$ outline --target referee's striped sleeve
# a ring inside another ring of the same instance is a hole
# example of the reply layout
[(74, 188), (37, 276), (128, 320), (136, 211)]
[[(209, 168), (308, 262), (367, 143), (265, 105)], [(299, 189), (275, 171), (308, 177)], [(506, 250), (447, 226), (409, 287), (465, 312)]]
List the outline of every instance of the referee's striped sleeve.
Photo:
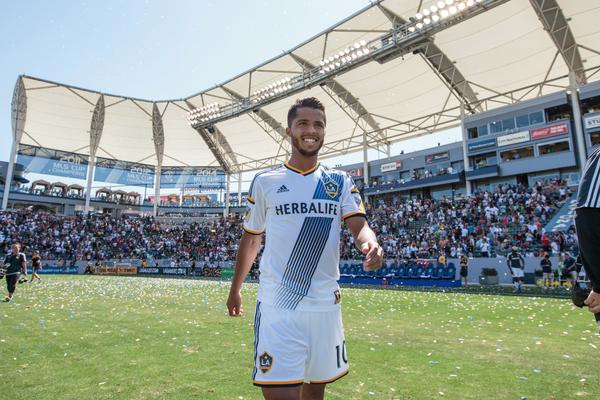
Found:
[(600, 208), (600, 146), (595, 149), (595, 150), (589, 157), (585, 165), (581, 178), (579, 188), (577, 206), (579, 208), (589, 207), (590, 208)]

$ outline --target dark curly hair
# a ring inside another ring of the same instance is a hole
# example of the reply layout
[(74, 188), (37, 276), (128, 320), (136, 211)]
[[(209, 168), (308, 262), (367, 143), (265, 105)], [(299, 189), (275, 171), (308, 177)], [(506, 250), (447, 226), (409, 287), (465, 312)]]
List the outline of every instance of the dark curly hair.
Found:
[[(304, 107), (313, 109), (320, 110), (325, 114), (325, 107), (317, 98), (313, 97), (307, 97), (309, 98), (297, 99), (296, 101), (291, 107), (288, 112), (287, 121), (289, 127), (291, 127), (292, 123), (294, 119), (297, 115), (297, 110)], [(324, 119), (326, 123), (326, 120), (324, 115)]]

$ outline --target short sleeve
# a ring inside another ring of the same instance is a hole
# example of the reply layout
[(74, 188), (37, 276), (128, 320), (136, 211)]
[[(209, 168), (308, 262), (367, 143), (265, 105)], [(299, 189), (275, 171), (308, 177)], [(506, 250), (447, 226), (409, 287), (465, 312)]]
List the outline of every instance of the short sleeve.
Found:
[(244, 231), (249, 232), (247, 233), (258, 235), (264, 233), (265, 229), (266, 213), (266, 202), (263, 189), (259, 177), (256, 175), (251, 185), (249, 193), (247, 197), (247, 203), (248, 203), (244, 218), (243, 227)]
[(366, 214), (364, 206), (359, 191), (355, 186), (351, 178), (345, 173), (343, 193), (341, 197), (342, 219), (344, 220), (350, 217), (359, 216), (366, 218)]

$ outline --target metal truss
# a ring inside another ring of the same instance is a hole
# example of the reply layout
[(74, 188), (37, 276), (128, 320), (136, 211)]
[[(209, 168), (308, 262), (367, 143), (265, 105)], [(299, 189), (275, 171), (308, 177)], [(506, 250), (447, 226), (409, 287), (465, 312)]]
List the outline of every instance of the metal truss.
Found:
[(313, 68), (291, 78), (289, 84), (290, 88), (265, 99), (260, 99), (249, 97), (220, 106), (220, 116), (201, 122), (196, 122), (193, 128), (202, 127), (207, 127), (216, 123), (250, 112), (255, 109), (278, 101), (316, 86), (324, 84), (338, 76), (374, 60), (381, 64), (421, 48), (432, 35), (492, 9), (509, 1), (510, 0), (482, 0), (480, 3), (462, 12), (449, 17), (442, 21), (429, 25), (418, 30), (408, 30), (415, 26), (412, 22), (398, 27), (368, 42), (367, 46), (370, 50), (368, 56), (356, 60), (351, 63), (337, 67), (329, 71), (325, 71), (319, 67)]
[(575, 38), (561, 9), (555, 0), (529, 0), (543, 26), (550, 36), (556, 47), (569, 69), (574, 72), (577, 83), (581, 86), (587, 82), (583, 64)]
[[(279, 121), (264, 110), (260, 108), (258, 108), (247, 114), (267, 135), (277, 143), (278, 147), (276, 158), (283, 154), (287, 158), (289, 158), (290, 150), (290, 142), (284, 127)], [(224, 86), (220, 87), (233, 98), (231, 99), (238, 101), (243, 99), (244, 97), (238, 93)]]
[[(472, 113), (480, 112), (482, 110), (477, 107), (478, 99), (474, 91), (458, 68), (434, 42), (433, 37), (427, 37), (422, 47), (415, 50), (422, 57), (435, 73), (455, 96), (460, 101), (464, 104), (467, 110)], [(395, 29), (407, 23), (402, 17), (389, 9), (379, 4), (377, 6), (390, 21)]]
[[(220, 130), (215, 126), (205, 127), (207, 128), (197, 127), (193, 127), (200, 135), (205, 142), (219, 164), (227, 174), (238, 172), (237, 166), (238, 164), (235, 154), (232, 149), (227, 140)], [(191, 110), (195, 109), (197, 107), (187, 100), (185, 102)]]
[[(348, 90), (333, 78), (322, 83), (321, 87), (344, 112), (355, 122), (356, 126), (360, 127), (363, 132), (375, 132), (369, 134), (371, 140), (378, 141), (383, 145), (388, 144), (378, 124), (359, 100)], [(316, 66), (304, 59), (293, 53), (290, 53), (291, 58), (302, 67), (306, 71), (313, 70)]]
[[(381, 127), (390, 143), (396, 143), (405, 140), (460, 126), (461, 120), (461, 106), (452, 107), (445, 107), (441, 111), (406, 121), (400, 121), (383, 115), (373, 114), (371, 115), (389, 123)], [(492, 93), (489, 97), (482, 98), (472, 105), (483, 112), (503, 106), (518, 103), (526, 99), (538, 97), (539, 88), (567, 90), (569, 86), (568, 75), (562, 75), (542, 82), (526, 86), (505, 92), (498, 92), (472, 82), (468, 83), (473, 86), (488, 90)], [(363, 149), (362, 135), (353, 134), (349, 137), (324, 144), (319, 154), (322, 159), (338, 156)], [(261, 159), (249, 159), (237, 165), (240, 170), (247, 171), (268, 168), (279, 164), (286, 160), (269, 157)], [(376, 132), (368, 132), (370, 140), (368, 144), (371, 148), (376, 148), (378, 143), (370, 134)], [(596, 73), (600, 73), (600, 65), (584, 70), (589, 75), (592, 70)]]

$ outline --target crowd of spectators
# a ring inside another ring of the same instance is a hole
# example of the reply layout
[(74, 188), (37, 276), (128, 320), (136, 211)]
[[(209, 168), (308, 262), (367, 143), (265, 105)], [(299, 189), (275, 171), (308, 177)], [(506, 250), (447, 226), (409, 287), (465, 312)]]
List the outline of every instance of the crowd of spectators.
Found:
[[(565, 232), (545, 232), (544, 227), (569, 196), (570, 192), (563, 180), (539, 181), (532, 188), (510, 185), (498, 186), (494, 192), (480, 191), (469, 197), (450, 199), (419, 199), (403, 200), (398, 197), (376, 198), (367, 207), (368, 219), (388, 257), (395, 259), (457, 257), (464, 255), (475, 257), (490, 257), (507, 252), (513, 246), (517, 246), (525, 256), (539, 256), (543, 253), (557, 255), (566, 251), (574, 251), (577, 245), (574, 227)], [(126, 216), (116, 219), (104, 214), (67, 217), (40, 211), (23, 210), (16, 212), (0, 212), (0, 253), (7, 253), (12, 243), (19, 242), (26, 254), (39, 249), (42, 259), (52, 259), (66, 262), (78, 260), (135, 259), (157, 259), (196, 260), (199, 266), (234, 260), (241, 234), (241, 217), (237, 215), (198, 222), (178, 224), (164, 224), (150, 217), (136, 217)], [(344, 228), (342, 232), (341, 259), (358, 259), (362, 257), (355, 248), (350, 234)]]
[[(455, 198), (402, 200), (397, 197), (380, 198), (368, 207), (369, 223), (376, 233), (388, 257), (397, 259), (418, 258), (458, 257), (462, 255), (477, 257), (487, 257), (507, 253), (512, 246), (518, 246), (525, 256), (539, 256), (542, 252), (556, 255), (566, 251), (573, 251), (577, 244), (574, 227), (565, 232), (545, 232), (544, 227), (571, 194), (564, 180), (554, 179), (537, 181), (531, 189), (521, 185), (500, 185), (493, 192), (479, 191), (469, 197)], [(342, 259), (357, 259), (362, 257), (355, 248), (348, 232), (344, 230), (341, 251)]]
[(150, 217), (123, 217), (116, 219), (103, 215), (64, 217), (45, 212), (24, 210), (17, 212), (0, 212), (0, 253), (7, 253), (12, 243), (20, 242), (24, 252), (29, 253), (35, 249), (39, 250), (42, 259), (87, 260), (158, 258), (195, 259), (202, 263), (206, 262), (211, 263), (233, 259), (237, 250), (241, 224), (238, 216), (233, 215), (228, 218), (178, 225), (162, 224)]

